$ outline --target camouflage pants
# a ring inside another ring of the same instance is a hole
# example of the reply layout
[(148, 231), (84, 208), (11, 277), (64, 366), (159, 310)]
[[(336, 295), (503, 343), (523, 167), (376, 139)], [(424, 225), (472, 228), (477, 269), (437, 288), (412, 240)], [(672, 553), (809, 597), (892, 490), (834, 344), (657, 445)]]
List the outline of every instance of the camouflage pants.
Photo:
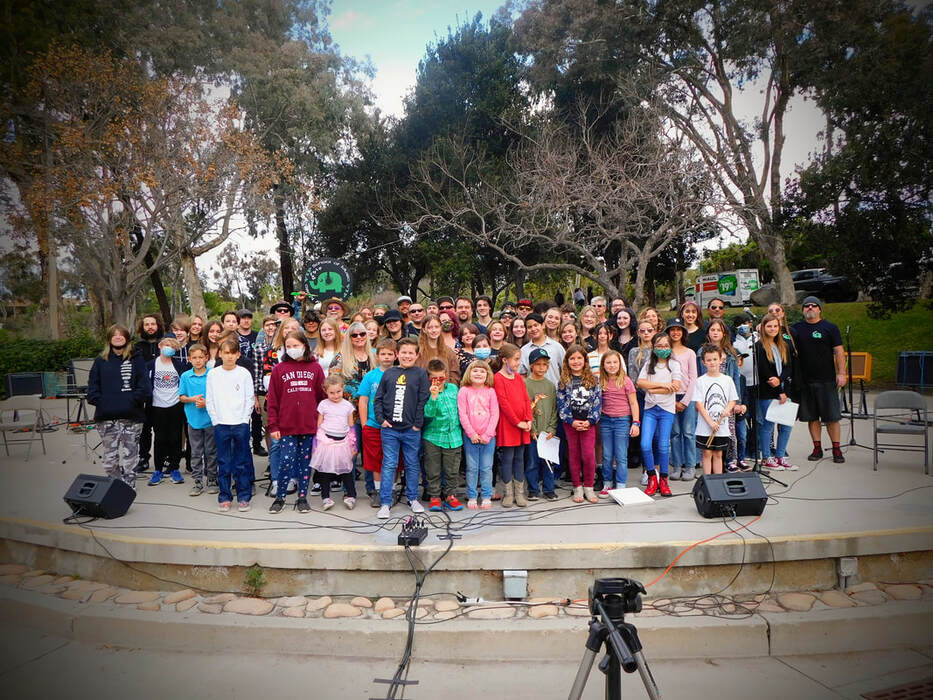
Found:
[(139, 442), (142, 429), (142, 423), (124, 419), (98, 421), (97, 426), (103, 446), (103, 461), (107, 475), (115, 479), (120, 479), (135, 488), (136, 468), (139, 456)]

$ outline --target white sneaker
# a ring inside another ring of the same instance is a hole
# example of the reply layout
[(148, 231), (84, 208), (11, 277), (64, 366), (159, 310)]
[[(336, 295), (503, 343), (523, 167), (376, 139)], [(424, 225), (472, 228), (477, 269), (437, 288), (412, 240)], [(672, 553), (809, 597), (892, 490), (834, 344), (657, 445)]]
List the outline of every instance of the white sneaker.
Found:
[(390, 507), (387, 505), (382, 505), (379, 510), (377, 514), (377, 518), (385, 520), (390, 518)]
[(648, 472), (644, 471), (642, 476), (640, 482), (642, 486), (646, 486), (648, 484), (649, 476)]
[(413, 513), (418, 514), (426, 512), (423, 506), (417, 499), (415, 500), (409, 501), (409, 505)]
[(274, 498), (277, 494), (277, 481), (271, 481), (268, 491), (269, 496)]
[(296, 479), (293, 478), (289, 480), (287, 487), (287, 494), (293, 494), (297, 492), (298, 485)]

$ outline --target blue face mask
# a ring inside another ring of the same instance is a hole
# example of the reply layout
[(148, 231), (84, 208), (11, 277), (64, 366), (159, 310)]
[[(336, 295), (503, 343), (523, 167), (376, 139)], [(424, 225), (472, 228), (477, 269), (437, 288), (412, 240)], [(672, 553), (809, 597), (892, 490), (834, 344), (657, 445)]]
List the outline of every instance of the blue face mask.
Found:
[(658, 348), (654, 350), (654, 354), (660, 359), (666, 359), (670, 357), (672, 352), (671, 349), (663, 348), (664, 349)]
[(172, 358), (176, 353), (175, 349), (169, 346), (161, 348), (161, 354), (166, 357)]
[(491, 353), (491, 349), (487, 347), (474, 348), (474, 355), (477, 359), (484, 360), (488, 359)]
[(737, 327), (737, 332), (743, 337), (748, 337), (751, 332), (751, 326), (747, 324), (742, 324)]

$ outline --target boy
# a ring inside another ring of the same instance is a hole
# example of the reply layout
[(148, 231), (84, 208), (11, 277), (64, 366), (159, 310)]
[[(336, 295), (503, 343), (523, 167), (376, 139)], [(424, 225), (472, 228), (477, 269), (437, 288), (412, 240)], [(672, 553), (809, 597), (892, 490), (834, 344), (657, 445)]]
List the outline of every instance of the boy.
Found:
[(546, 500), (556, 501), (554, 468), (560, 465), (541, 464), (537, 451), (537, 439), (539, 434), (545, 434), (549, 440), (557, 434), (557, 410), (556, 387), (546, 376), (550, 363), (550, 357), (544, 348), (536, 348), (529, 355), (530, 376), (525, 379), (526, 388), (532, 405), (533, 419), (530, 444), (526, 447), (525, 460), (526, 465), (525, 470), (528, 492), (527, 501), (537, 501), (539, 483), (543, 482), (543, 492)]
[(203, 492), (205, 477), (207, 482), (208, 492), (215, 494), (219, 492), (217, 484), (217, 461), (213, 426), (206, 408), (207, 366), (208, 353), (206, 347), (197, 342), (190, 347), (188, 357), (192, 368), (182, 374), (179, 386), (179, 400), (183, 405), (188, 424), (188, 440), (191, 452), (191, 461), (193, 469), (194, 483), (189, 495), (198, 496)]
[(370, 406), (373, 401), (381, 379), (385, 371), (394, 365), (396, 358), (396, 342), (389, 338), (383, 338), (376, 344), (376, 351), (378, 366), (365, 374), (356, 392), (360, 422), (362, 426), (362, 453), (363, 465), (366, 476), (367, 491), (373, 508), (381, 508), (380, 494), (376, 484), (380, 479), (383, 457), (380, 427)]
[(184, 422), (184, 411), (179, 399), (179, 385), (180, 377), (187, 368), (183, 362), (176, 356), (180, 346), (175, 337), (167, 334), (159, 343), (159, 355), (148, 364), (150, 383), (153, 388), (152, 399), (152, 421), (154, 436), (154, 452), (155, 470), (147, 485), (154, 486), (161, 483), (164, 471), (168, 469), (173, 484), (179, 484), (184, 482), (178, 467), (182, 453), (182, 438)]
[(424, 513), (424, 508), (417, 499), (420, 472), (419, 453), (425, 406), (429, 393), (429, 379), (424, 369), (414, 366), (419, 353), (417, 340), (410, 338), (402, 338), (397, 341), (398, 365), (385, 370), (372, 403), (376, 422), (381, 426), (383, 456), (379, 519), (389, 519), (393, 482), (401, 451), (404, 460), (407, 498), (413, 513)]
[(226, 338), (220, 343), (219, 354), (223, 365), (216, 366), (208, 373), (206, 385), (206, 408), (213, 424), (218, 466), (219, 508), (220, 512), (229, 512), (231, 505), (231, 476), (235, 479), (239, 512), (249, 512), (252, 492), (252, 458), (250, 450), (250, 418), (254, 405), (254, 394), (251, 373), (237, 363), (240, 357), (239, 342), (234, 338)]
[(424, 408), (425, 426), (423, 433), (424, 466), (427, 479), (427, 491), (429, 499), (429, 511), (442, 511), (441, 473), (447, 495), (443, 503), (448, 509), (456, 511), (462, 510), (463, 506), (456, 497), (454, 493), (458, 483), (461, 449), (463, 441), (458, 412), (457, 396), (458, 390), (457, 385), (447, 382), (447, 364), (436, 357), (429, 361), (427, 367), (430, 385), (429, 392), (430, 396)]
[(700, 352), (707, 373), (697, 378), (694, 390), (695, 404), (699, 417), (696, 430), (696, 445), (702, 452), (702, 465), (704, 474), (723, 474), (723, 450), (727, 449), (731, 441), (728, 420), (738, 399), (737, 389), (731, 377), (720, 374), (720, 366), (723, 360), (722, 350), (715, 344), (703, 344)]

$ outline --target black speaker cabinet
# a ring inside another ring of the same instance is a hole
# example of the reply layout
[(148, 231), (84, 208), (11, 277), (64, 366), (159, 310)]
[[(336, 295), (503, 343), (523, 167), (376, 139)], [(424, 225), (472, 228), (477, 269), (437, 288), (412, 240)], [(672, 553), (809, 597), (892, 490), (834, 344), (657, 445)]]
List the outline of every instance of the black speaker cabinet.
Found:
[(695, 482), (692, 492), (699, 515), (707, 518), (759, 515), (763, 512), (768, 498), (759, 476), (753, 472), (738, 472), (719, 475), (705, 475)]
[(64, 500), (76, 515), (111, 519), (121, 517), (126, 514), (136, 495), (135, 490), (123, 481), (104, 476), (84, 474), (80, 474), (75, 480), (64, 496)]

